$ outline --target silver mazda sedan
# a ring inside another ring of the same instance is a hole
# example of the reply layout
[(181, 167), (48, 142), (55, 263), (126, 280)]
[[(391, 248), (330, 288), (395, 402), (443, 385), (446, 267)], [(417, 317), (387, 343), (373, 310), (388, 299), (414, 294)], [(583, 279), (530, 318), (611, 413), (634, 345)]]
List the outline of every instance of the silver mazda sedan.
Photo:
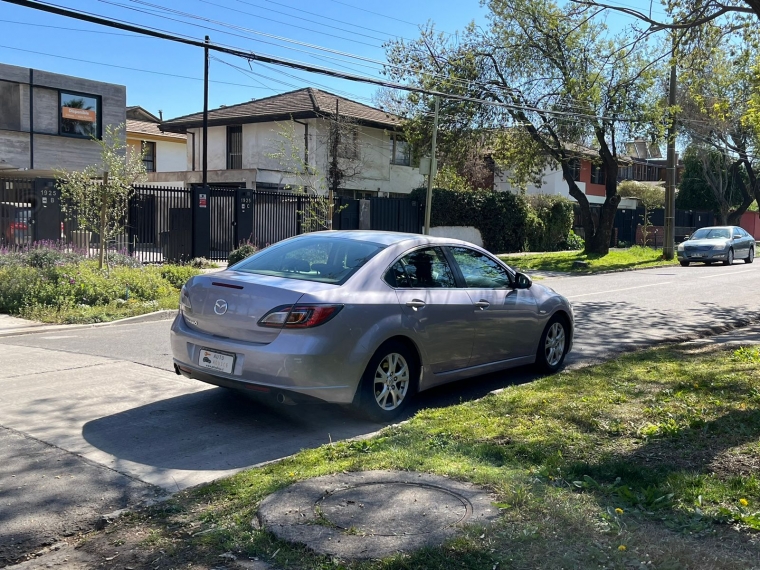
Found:
[(277, 243), (221, 272), (195, 276), (181, 290), (180, 310), (170, 333), (176, 373), (216, 385), (270, 394), (287, 403), (306, 397), (354, 405), (375, 420), (385, 421), (402, 413), (415, 393), (447, 382), (532, 363), (547, 372), (557, 372), (572, 345), (573, 311), (567, 299), (509, 267), (483, 249), (463, 241), (412, 234), (368, 231), (331, 231), (306, 234)]
[(745, 263), (752, 263), (754, 260), (756, 244), (754, 238), (741, 227), (733, 226), (717, 226), (697, 229), (692, 236), (677, 247), (677, 256), (681, 266), (687, 266), (692, 262), (701, 262), (708, 264), (719, 261), (726, 265), (732, 265), (735, 259), (743, 259)]

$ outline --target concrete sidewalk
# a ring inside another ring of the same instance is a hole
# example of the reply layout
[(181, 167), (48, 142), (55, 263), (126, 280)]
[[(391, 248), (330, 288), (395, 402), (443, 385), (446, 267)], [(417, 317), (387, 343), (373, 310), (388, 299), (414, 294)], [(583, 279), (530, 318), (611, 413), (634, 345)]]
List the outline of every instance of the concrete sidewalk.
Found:
[(153, 312), (117, 320), (105, 322), (86, 324), (53, 324), (41, 323), (7, 315), (0, 313), (0, 338), (4, 337), (60, 331), (66, 331), (87, 328), (110, 327), (128, 324), (133, 324), (173, 319), (178, 312), (174, 310), (160, 310)]

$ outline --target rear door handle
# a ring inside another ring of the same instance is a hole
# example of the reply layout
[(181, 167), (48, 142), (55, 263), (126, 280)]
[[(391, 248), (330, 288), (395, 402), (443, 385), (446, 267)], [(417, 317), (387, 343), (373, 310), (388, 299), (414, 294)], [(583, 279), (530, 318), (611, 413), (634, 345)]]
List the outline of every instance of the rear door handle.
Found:
[(416, 311), (417, 310), (424, 307), (427, 304), (423, 301), (418, 299), (413, 299), (413, 300), (406, 302), (406, 306), (411, 308)]
[(483, 310), (487, 309), (490, 305), (489, 301), (481, 300), (473, 304), (481, 310)]

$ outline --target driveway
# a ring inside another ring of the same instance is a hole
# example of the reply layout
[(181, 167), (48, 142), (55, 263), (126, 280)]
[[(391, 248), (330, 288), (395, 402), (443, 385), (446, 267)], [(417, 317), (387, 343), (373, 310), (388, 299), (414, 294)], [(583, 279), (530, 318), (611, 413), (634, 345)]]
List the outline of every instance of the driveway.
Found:
[[(79, 329), (0, 338), (0, 520), (0, 566), (3, 559), (3, 543), (18, 546), (6, 551), (6, 559), (73, 530), (96, 514), (131, 505), (162, 492), (173, 492), (332, 441), (369, 434), (383, 426), (358, 419), (334, 406), (315, 404), (294, 406), (267, 405), (239, 394), (174, 375), (168, 346), (169, 321)], [(760, 263), (754, 265), (673, 267), (600, 275), (549, 278), (540, 280), (572, 300), (577, 322), (575, 346), (567, 364), (572, 367), (607, 358), (621, 351), (717, 329), (760, 317), (760, 300), (755, 292), (760, 274)], [(419, 407), (438, 407), (482, 396), (490, 391), (535, 378), (530, 369), (521, 369), (435, 389), (420, 396)], [(85, 495), (98, 499), (87, 504), (70, 498), (74, 483), (61, 488), (64, 474), (55, 470), (64, 460), (77, 475), (75, 480), (92, 482)], [(34, 466), (20, 459), (34, 452)]]

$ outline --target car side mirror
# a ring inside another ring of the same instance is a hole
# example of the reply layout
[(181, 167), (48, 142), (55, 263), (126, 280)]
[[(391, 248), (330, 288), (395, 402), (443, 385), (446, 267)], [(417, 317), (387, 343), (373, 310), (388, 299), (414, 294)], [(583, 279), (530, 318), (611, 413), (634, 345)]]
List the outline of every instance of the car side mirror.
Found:
[(530, 277), (522, 273), (517, 273), (515, 276), (515, 289), (529, 289), (532, 285), (532, 281)]

